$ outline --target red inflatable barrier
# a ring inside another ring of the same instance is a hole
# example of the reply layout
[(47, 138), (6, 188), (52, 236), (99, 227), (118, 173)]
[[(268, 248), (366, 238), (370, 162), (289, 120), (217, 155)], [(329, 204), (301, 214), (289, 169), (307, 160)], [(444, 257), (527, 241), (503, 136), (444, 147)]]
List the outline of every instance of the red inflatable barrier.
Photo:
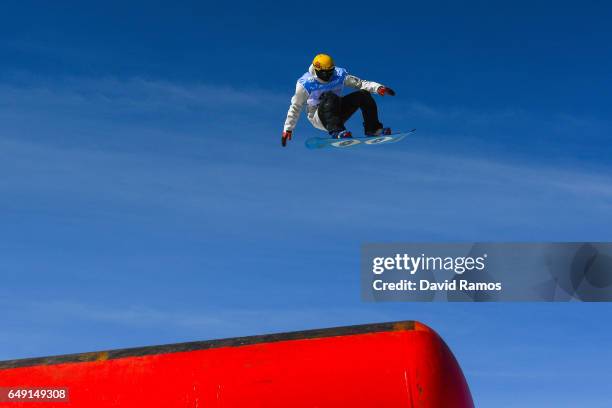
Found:
[[(322, 408), (356, 407), (371, 408), (472, 408), (473, 402), (461, 369), (447, 346), (435, 332), (419, 322), (406, 321), (197, 342), (0, 362), (0, 384), (6, 401), (11, 390), (11, 402), (1, 402), (0, 406), (35, 408), (39, 407), (128, 408), (142, 407), (189, 408), (201, 407)], [(44, 402), (37, 402), (19, 390), (57, 390)], [(64, 401), (59, 400), (59, 389), (67, 392)]]

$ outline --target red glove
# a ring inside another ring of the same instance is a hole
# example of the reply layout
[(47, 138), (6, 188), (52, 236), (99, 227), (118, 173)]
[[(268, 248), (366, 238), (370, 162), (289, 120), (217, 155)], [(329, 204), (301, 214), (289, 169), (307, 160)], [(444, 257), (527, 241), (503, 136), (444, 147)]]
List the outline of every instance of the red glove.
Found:
[(282, 146), (285, 147), (287, 143), (287, 140), (291, 140), (292, 138), (292, 131), (290, 130), (286, 130), (288, 131), (283, 131), (281, 142)]
[(381, 86), (377, 89), (377, 93), (382, 96), (388, 95), (391, 96), (395, 96), (395, 91), (394, 91), (390, 88), (385, 86)]

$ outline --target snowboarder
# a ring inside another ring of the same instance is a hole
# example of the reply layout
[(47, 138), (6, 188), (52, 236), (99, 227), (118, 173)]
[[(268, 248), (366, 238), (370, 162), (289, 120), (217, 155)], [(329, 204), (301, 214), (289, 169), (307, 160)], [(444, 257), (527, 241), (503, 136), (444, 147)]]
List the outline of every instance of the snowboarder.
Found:
[[(359, 107), (362, 112), (364, 129), (366, 136), (374, 136), (387, 135), (391, 133), (391, 128), (386, 128), (379, 122), (376, 102), (371, 94), (376, 93), (382, 96), (387, 95), (394, 96), (395, 92), (390, 88), (375, 82), (362, 80), (348, 73), (344, 68), (336, 67), (332, 58), (325, 54), (318, 54), (314, 59), (307, 72), (297, 81), (295, 94), (292, 98), (285, 123), (281, 141), (283, 147), (292, 137), (292, 133), (304, 104), (308, 104), (307, 113), (308, 119), (315, 128), (328, 132), (331, 138), (349, 138), (353, 135), (343, 126)], [(358, 89), (358, 91), (342, 96), (344, 86)]]

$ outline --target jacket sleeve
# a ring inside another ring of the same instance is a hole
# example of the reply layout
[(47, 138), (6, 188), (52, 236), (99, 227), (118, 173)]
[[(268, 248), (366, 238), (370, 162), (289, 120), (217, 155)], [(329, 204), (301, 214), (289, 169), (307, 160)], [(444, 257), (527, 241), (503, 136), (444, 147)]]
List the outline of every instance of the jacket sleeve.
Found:
[(371, 93), (376, 93), (379, 87), (384, 86), (381, 84), (373, 81), (369, 81), (363, 80), (355, 76), (351, 75), (347, 75), (344, 82), (344, 85), (350, 87), (362, 90), (365, 90)]
[(291, 100), (291, 103), (288, 111), (286, 120), (284, 126), (284, 130), (287, 131), (293, 130), (295, 127), (299, 118), (301, 111), (308, 98), (308, 94), (304, 88), (300, 83), (297, 83), (295, 93)]

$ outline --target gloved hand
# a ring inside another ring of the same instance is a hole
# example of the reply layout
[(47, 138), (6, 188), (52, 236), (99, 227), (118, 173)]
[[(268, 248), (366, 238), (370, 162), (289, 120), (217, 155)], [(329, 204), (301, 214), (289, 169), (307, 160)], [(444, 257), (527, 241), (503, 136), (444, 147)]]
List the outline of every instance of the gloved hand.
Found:
[(286, 130), (288, 131), (283, 131), (282, 136), (281, 143), (283, 147), (285, 147), (287, 143), (287, 140), (291, 140), (292, 138), (292, 131), (290, 130)]
[(385, 86), (381, 86), (377, 89), (377, 93), (382, 96), (388, 95), (391, 96), (395, 96), (395, 91), (394, 91), (390, 88)]

